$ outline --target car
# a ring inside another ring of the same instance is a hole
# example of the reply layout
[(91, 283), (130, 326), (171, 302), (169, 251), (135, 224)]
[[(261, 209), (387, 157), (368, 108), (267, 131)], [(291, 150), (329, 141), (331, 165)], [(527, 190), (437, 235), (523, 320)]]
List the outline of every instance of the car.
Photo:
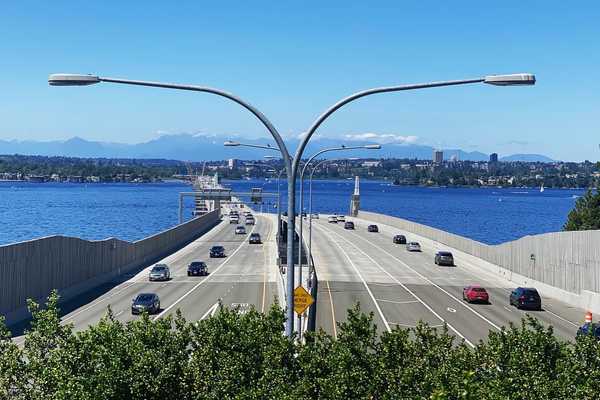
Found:
[(398, 234), (400, 235), (395, 235), (393, 238), (393, 243), (398, 244), (406, 244), (407, 242), (406, 236)]
[(136, 296), (132, 301), (131, 312), (133, 314), (140, 314), (146, 312), (149, 314), (157, 314), (160, 310), (160, 300), (158, 295), (154, 293), (141, 293)]
[(255, 219), (253, 218), (246, 218), (245, 221), (245, 225), (255, 225)]
[(224, 247), (219, 245), (215, 245), (210, 248), (209, 254), (210, 258), (218, 258), (225, 257), (225, 251)]
[(170, 279), (170, 271), (169, 267), (165, 264), (157, 264), (152, 267), (152, 268), (149, 273), (149, 280), (152, 281), (165, 281)]
[(251, 233), (249, 239), (249, 244), (260, 244), (262, 243), (261, 238), (259, 233)]
[(287, 217), (288, 216), (288, 212), (286, 211), (285, 210), (282, 214), (282, 216)]
[(329, 216), (328, 219), (328, 223), (337, 223), (338, 221), (336, 216)]
[(306, 218), (307, 217), (307, 213), (306, 212), (302, 212), (301, 215), (302, 218)]
[(443, 251), (439, 251), (435, 254), (435, 258), (434, 260), (435, 264), (441, 266), (441, 265), (454, 266), (454, 261), (453, 256), (451, 252)]
[(350, 221), (346, 221), (344, 224), (344, 229), (350, 230), (354, 230), (355, 228), (354, 222)]
[(343, 215), (337, 215), (336, 218), (338, 222), (345, 222), (345, 216)]
[(232, 210), (230, 210), (229, 215), (230, 217), (239, 216), (239, 215), (238, 211)]
[(314, 213), (311, 215), (311, 219), (319, 219), (319, 215), (318, 213)]
[(408, 242), (406, 246), (407, 251), (414, 252), (419, 252), (421, 251), (421, 247), (419, 243), (417, 242)]
[(244, 214), (245, 217), (252, 216), (252, 215), (251, 211), (245, 211)]
[(473, 302), (478, 302), (489, 303), (489, 295), (485, 288), (478, 286), (472, 285), (474, 286), (468, 286), (463, 289), (463, 299), (470, 303)]
[(239, 217), (235, 216), (231, 217), (230, 218), (230, 224), (238, 224), (239, 222)]
[(377, 225), (376, 225), (373, 224), (368, 226), (368, 232), (373, 232), (375, 233), (379, 231)]
[(511, 292), (509, 297), (509, 301), (510, 305), (514, 305), (519, 309), (541, 310), (541, 298), (539, 294), (535, 288), (518, 287)]
[(600, 323), (595, 323), (587, 322), (578, 328), (576, 336), (581, 336), (590, 334), (597, 339), (600, 339)]
[(240, 225), (238, 226), (237, 226), (235, 230), (235, 234), (246, 234), (246, 230), (244, 226)]
[(192, 261), (188, 266), (187, 271), (187, 275), (190, 276), (207, 276), (208, 274), (208, 270), (207, 266), (204, 262), (200, 261)]

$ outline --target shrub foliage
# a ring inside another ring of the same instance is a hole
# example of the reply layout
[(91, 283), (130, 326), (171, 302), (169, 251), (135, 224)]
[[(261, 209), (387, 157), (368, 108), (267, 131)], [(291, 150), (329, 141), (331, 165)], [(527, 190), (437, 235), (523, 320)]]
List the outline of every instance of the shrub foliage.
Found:
[(57, 294), (53, 293), (44, 308), (30, 302), (33, 321), (22, 345), (16, 345), (0, 319), (0, 398), (7, 399), (490, 399), (600, 399), (600, 343), (592, 337), (580, 337), (572, 343), (556, 339), (551, 328), (545, 328), (534, 318), (524, 319), (520, 326), (510, 326), (501, 332), (491, 332), (487, 340), (472, 348), (457, 340), (444, 329), (434, 329), (423, 324), (411, 329), (396, 328), (388, 333), (378, 334), (371, 315), (364, 315), (358, 306), (348, 311), (347, 321), (339, 323), (338, 337), (334, 338), (322, 331), (308, 334), (304, 344), (283, 335), (284, 312), (275, 306), (265, 315), (254, 310), (242, 315), (224, 308), (213, 317), (197, 322), (188, 322), (179, 315), (154, 321), (146, 315), (127, 323), (118, 322), (109, 310), (100, 323), (75, 333), (72, 326), (60, 324)]

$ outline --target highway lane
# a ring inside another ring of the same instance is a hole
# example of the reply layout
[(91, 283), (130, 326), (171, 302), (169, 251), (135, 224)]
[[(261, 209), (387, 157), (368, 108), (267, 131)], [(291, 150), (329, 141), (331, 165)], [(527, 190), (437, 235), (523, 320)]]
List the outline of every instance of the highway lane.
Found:
[[(345, 241), (348, 248), (352, 248), (369, 257), (372, 265), (377, 265), (392, 275), (386, 283), (392, 287), (391, 282), (401, 283), (430, 307), (447, 322), (473, 343), (486, 338), (489, 330), (496, 330), (510, 322), (518, 324), (526, 313), (508, 305), (508, 295), (512, 287), (510, 282), (481, 271), (467, 255), (463, 257), (460, 253), (389, 226), (379, 224), (380, 233), (368, 233), (366, 227), (371, 222), (360, 219), (352, 219), (356, 225), (356, 231), (345, 231), (342, 224), (329, 224), (322, 222), (318, 225), (328, 237)], [(580, 319), (583, 315), (583, 310), (574, 309), (557, 300), (543, 298), (543, 312), (528, 312), (547, 325), (552, 325), (556, 333), (563, 338), (572, 340)], [(486, 287), (490, 293), (492, 303), (488, 305), (470, 305), (462, 300), (462, 288), (470, 284), (480, 284)], [(423, 253), (408, 253), (403, 245), (396, 245), (392, 243), (393, 234), (405, 234), (410, 241), (413, 237), (422, 243)], [(434, 252), (440, 249), (450, 250), (455, 254), (457, 267), (438, 267), (433, 262)], [(406, 304), (391, 304), (383, 306), (385, 318), (393, 323), (399, 308), (408, 309)], [(380, 277), (373, 276), (366, 279), (376, 283), (381, 283)], [(430, 314), (424, 313), (423, 320), (430, 318)], [(406, 320), (406, 316), (400, 315), (401, 323)]]
[[(274, 217), (267, 214), (255, 214), (256, 225), (247, 227), (247, 235), (237, 235), (233, 232), (237, 224), (229, 224), (227, 218), (209, 232), (180, 250), (160, 261), (169, 265), (172, 279), (165, 282), (148, 282), (148, 275), (151, 265), (134, 275), (121, 277), (113, 282), (113, 287), (97, 297), (89, 295), (91, 301), (83, 305), (76, 299), (77, 307), (67, 302), (60, 307), (69, 311), (62, 317), (63, 323), (72, 323), (76, 331), (84, 329), (91, 324), (97, 323), (110, 305), (114, 317), (120, 321), (125, 322), (139, 317), (131, 315), (131, 301), (138, 293), (153, 292), (160, 296), (162, 312), (154, 318), (173, 313), (180, 307), (185, 317), (194, 320), (203, 317), (207, 307), (222, 299), (225, 305), (236, 303), (252, 304), (259, 310), (268, 309), (274, 300), (276, 293), (277, 268), (275, 258)], [(207, 262), (209, 273), (208, 277), (187, 277), (187, 265), (193, 260), (201, 260)], [(209, 248), (217, 244), (225, 246), (227, 257), (218, 259), (209, 258)], [(263, 240), (263, 245), (250, 245), (247, 238), (251, 232), (259, 232)], [(232, 283), (236, 286), (235, 290), (231, 289)]]

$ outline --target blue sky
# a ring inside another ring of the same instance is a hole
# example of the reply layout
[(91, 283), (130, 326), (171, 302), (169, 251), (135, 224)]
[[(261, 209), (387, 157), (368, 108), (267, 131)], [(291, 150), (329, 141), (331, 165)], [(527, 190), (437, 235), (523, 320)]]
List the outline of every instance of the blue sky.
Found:
[(59, 88), (46, 85), (49, 72), (83, 72), (106, 76), (207, 85), (221, 88), (245, 98), (264, 112), (285, 136), (298, 136), (325, 109), (340, 98), (358, 90), (385, 85), (477, 77), (494, 73), (533, 72), (539, 80), (535, 87), (507, 88), (479, 85), (379, 95), (360, 100), (335, 115), (316, 134), (343, 138), (347, 135), (387, 135), (385, 141), (402, 141), (405, 137), (422, 144), (504, 154), (537, 152), (562, 160), (600, 160), (600, 3), (596, 1), (567, 2), (559, 1), (511, 1), (483, 6), (481, 2), (402, 1), (380, 2), (238, 2), (141, 2), (102, 2), (73, 5), (63, 2), (4, 2), (0, 16), (0, 139), (64, 139), (76, 136), (96, 140), (136, 143), (167, 133), (241, 134), (250, 137), (266, 136), (263, 128), (241, 107), (210, 95), (105, 84), (82, 88)]

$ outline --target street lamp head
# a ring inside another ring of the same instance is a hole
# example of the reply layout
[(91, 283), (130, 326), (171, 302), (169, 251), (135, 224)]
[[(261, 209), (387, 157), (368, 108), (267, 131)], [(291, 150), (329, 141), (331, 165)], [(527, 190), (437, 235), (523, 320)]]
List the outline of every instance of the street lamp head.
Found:
[(224, 141), (224, 146), (232, 147), (235, 146), (240, 146), (240, 143), (239, 142), (231, 141), (226, 141), (225, 143)]
[(48, 81), (49, 85), (54, 86), (82, 86), (95, 84), (100, 82), (100, 77), (92, 75), (74, 74), (53, 74), (49, 76)]
[(363, 148), (368, 149), (381, 149), (381, 145), (379, 144), (371, 144), (363, 146)]
[(519, 74), (495, 75), (485, 76), (484, 83), (501, 86), (513, 86), (530, 85), (534, 85), (536, 81), (535, 75), (526, 73)]

